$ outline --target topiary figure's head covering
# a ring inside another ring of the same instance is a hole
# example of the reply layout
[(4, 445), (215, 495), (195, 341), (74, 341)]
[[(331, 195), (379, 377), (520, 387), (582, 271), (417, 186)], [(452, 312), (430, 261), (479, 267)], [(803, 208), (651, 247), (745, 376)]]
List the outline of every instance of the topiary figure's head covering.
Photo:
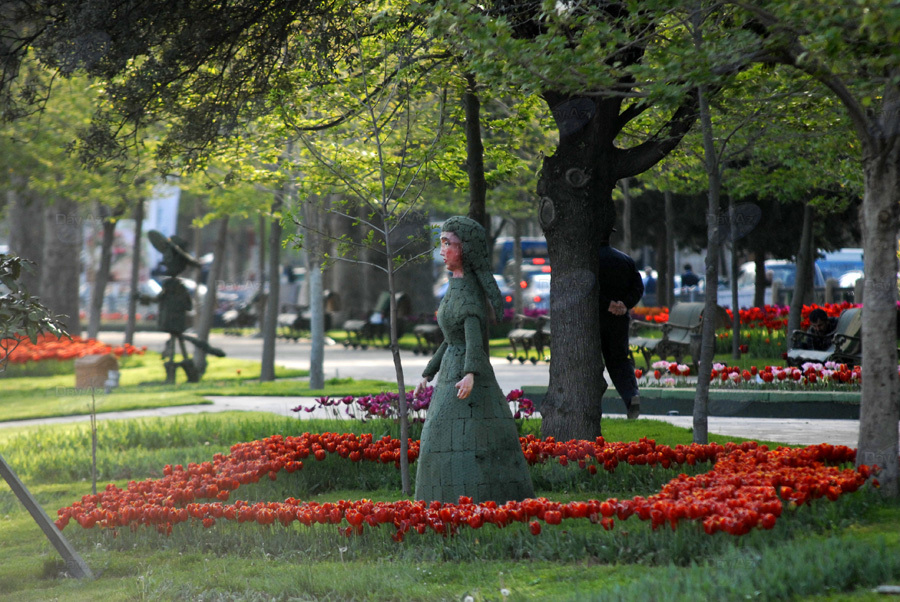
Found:
[(491, 270), (490, 253), (487, 243), (487, 236), (484, 228), (477, 222), (467, 217), (461, 216), (455, 216), (446, 220), (442, 226), (442, 231), (455, 233), (460, 239), (462, 255), (463, 271), (473, 273), (494, 310), (495, 316), (498, 321), (502, 319), (502, 297)]

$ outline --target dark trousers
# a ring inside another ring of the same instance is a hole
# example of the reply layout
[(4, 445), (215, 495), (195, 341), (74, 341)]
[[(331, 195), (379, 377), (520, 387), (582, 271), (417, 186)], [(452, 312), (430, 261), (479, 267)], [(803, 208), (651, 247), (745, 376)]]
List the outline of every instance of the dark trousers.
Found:
[(626, 316), (601, 315), (600, 323), (601, 329), (601, 350), (606, 367), (617, 391), (627, 407), (633, 397), (638, 396), (638, 387), (634, 372), (634, 367), (629, 352), (629, 328), (630, 318)]

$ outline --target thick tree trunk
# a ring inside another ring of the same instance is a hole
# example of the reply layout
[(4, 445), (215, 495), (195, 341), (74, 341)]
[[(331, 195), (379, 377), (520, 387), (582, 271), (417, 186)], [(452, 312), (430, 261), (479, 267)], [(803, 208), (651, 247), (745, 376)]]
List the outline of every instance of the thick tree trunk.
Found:
[(87, 335), (88, 339), (95, 339), (98, 335), (101, 323), (102, 309), (106, 286), (108, 282), (112, 255), (112, 248), (115, 234), (116, 222), (107, 218), (102, 221), (102, 234), (100, 263), (95, 273), (91, 294)]
[(599, 342), (599, 298), (597, 282), (600, 233), (612, 229), (616, 217), (611, 193), (617, 179), (612, 171), (615, 161), (612, 147), (599, 142), (612, 139), (606, 128), (613, 127), (616, 105), (607, 101), (585, 102), (581, 99), (568, 100), (545, 94), (560, 128), (560, 141), (555, 154), (544, 158), (537, 191), (541, 198), (539, 216), (548, 244), (548, 251), (553, 268), (551, 283), (552, 348), (548, 392), (541, 405), (542, 436), (554, 436), (558, 440), (581, 439), (592, 440), (601, 434), (601, 399), (607, 388)]
[(134, 243), (130, 280), (127, 324), (125, 334), (125, 344), (133, 344), (136, 327), (136, 320), (139, 280), (140, 278), (140, 269), (142, 250), (142, 237), (144, 210), (144, 203), (143, 199), (138, 199), (135, 209), (135, 218)]
[[(217, 287), (224, 269), (229, 217), (227, 215), (218, 220), (218, 226), (213, 253), (213, 260), (207, 279), (207, 293), (199, 313), (196, 328), (196, 334), (199, 339), (208, 342), (217, 301)], [(202, 347), (197, 347), (194, 352), (193, 361), (201, 378), (205, 373), (207, 366), (206, 352)]]
[(62, 199), (45, 208), (43, 224), (44, 232), (44, 246), (40, 286), (40, 299), (53, 313), (66, 316), (62, 321), (68, 333), (81, 336), (81, 326), (79, 312), (79, 283), (80, 269), (79, 260), (81, 253), (83, 220), (80, 214), (78, 204), (72, 200)]
[[(792, 295), (787, 329), (787, 333), (791, 333), (800, 328), (802, 317), (802, 307), (811, 297), (810, 287), (812, 279), (812, 259), (810, 251), (812, 235), (813, 208), (808, 202), (804, 208), (800, 245), (798, 251), (794, 288)], [(786, 343), (790, 345), (790, 335)]]
[[(900, 382), (897, 371), (896, 332), (897, 326), (897, 246), (900, 209), (900, 136), (895, 135), (881, 142), (880, 148), (866, 150), (864, 199), (861, 216), (865, 270), (862, 322), (862, 386), (857, 464), (877, 465), (883, 468), (878, 477), (884, 494), (894, 497), (898, 496), (898, 421), (900, 417)], [(900, 121), (900, 111), (894, 110), (888, 131), (897, 132), (896, 124)]]

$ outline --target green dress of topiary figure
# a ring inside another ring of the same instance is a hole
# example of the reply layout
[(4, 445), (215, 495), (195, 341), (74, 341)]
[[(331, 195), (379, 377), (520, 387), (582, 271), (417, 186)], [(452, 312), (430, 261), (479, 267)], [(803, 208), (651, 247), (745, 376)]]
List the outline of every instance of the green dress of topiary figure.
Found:
[(421, 387), (439, 373), (424, 426), (417, 465), (415, 498), (419, 500), (458, 503), (460, 496), (472, 497), (473, 502), (521, 500), (534, 496), (532, 481), (520, 444), (515, 422), (505, 396), (499, 386), (484, 348), (482, 332), (487, 323), (485, 296), (499, 315), (501, 309), (500, 293), (491, 273), (484, 229), (475, 221), (462, 217), (453, 217), (444, 223), (442, 237), (442, 253), (454, 243), (461, 252), (461, 268), (455, 272), (446, 256), (447, 268), (457, 275), (450, 278), (448, 289), (440, 304), (437, 316), (445, 340), (424, 370)]

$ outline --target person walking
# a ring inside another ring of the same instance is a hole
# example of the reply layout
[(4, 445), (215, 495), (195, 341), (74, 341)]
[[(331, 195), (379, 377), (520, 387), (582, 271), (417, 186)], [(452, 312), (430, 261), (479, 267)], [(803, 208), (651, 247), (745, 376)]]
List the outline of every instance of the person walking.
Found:
[(634, 262), (628, 255), (610, 246), (609, 241), (611, 232), (606, 232), (600, 239), (601, 249), (598, 275), (601, 350), (605, 364), (615, 388), (625, 404), (628, 419), (636, 419), (640, 414), (640, 397), (629, 347), (630, 310), (639, 302), (644, 293), (644, 285)]

